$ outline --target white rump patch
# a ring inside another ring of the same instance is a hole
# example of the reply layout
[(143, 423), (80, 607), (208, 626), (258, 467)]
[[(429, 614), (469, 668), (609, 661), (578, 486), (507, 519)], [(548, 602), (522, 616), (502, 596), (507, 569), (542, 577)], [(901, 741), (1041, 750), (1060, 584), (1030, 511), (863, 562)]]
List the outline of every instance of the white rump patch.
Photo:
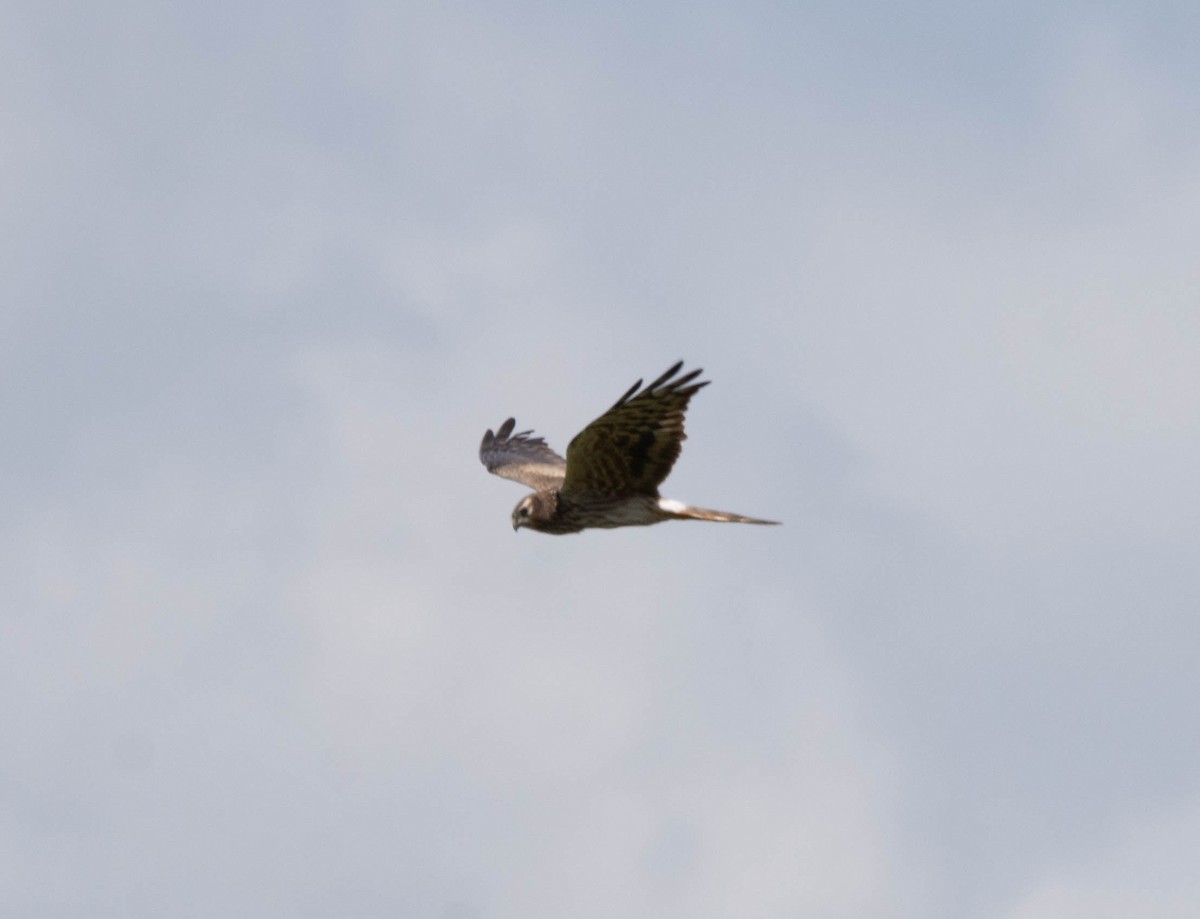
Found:
[(661, 510), (671, 513), (678, 513), (687, 509), (687, 505), (679, 501), (671, 499), (659, 498), (658, 505)]

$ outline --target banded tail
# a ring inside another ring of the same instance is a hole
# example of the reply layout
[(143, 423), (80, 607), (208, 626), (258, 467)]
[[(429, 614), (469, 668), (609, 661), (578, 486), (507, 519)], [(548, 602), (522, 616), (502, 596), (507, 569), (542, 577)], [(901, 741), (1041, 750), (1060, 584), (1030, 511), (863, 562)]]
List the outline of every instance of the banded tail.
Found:
[(667, 499), (659, 499), (658, 505), (660, 510), (664, 512), (667, 519), (688, 519), (718, 522), (731, 522), (764, 525), (780, 525), (779, 521), (760, 519), (732, 513), (690, 506), (678, 501)]

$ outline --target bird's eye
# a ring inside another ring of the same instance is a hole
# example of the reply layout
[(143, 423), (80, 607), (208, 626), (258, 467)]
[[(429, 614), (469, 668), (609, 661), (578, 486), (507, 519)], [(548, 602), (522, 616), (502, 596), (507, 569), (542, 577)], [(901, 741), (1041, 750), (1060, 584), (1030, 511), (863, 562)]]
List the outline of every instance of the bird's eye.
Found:
[(520, 509), (520, 514), (523, 518), (529, 516), (530, 510), (531, 509), (527, 506), (522, 506)]

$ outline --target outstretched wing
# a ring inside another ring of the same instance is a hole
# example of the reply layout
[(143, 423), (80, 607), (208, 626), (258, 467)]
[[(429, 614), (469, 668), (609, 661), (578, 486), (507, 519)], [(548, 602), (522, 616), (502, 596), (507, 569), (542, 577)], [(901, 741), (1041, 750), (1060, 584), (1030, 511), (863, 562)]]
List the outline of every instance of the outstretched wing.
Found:
[(508, 418), (494, 434), (489, 428), (483, 437), (479, 453), (481, 461), (490, 473), (522, 483), (536, 490), (560, 487), (565, 474), (566, 461), (549, 447), (541, 437), (532, 437), (532, 430), (513, 434), (516, 419)]
[(683, 421), (689, 399), (708, 382), (692, 382), (702, 371), (698, 369), (672, 380), (682, 367), (682, 360), (640, 392), (641, 379), (605, 413), (590, 424), (573, 439), (568, 447), (566, 477), (562, 485), (563, 492), (602, 494), (657, 494), (657, 487), (667, 476), (681, 451), (681, 444), (685, 437)]

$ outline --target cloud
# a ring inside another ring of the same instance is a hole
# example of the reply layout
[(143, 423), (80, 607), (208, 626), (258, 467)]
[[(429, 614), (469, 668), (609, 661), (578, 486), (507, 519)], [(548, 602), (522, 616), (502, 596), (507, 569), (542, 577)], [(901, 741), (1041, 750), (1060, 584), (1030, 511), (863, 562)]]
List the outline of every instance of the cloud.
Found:
[(1172, 807), (1171, 813), (1140, 820), (1107, 837), (1092, 857), (1078, 864), (1056, 866), (1035, 889), (1004, 915), (1017, 919), (1092, 917), (1146, 916), (1150, 919), (1173, 919), (1190, 915), (1200, 898), (1200, 889), (1190, 868), (1190, 857), (1200, 839), (1200, 817), (1195, 806)]
[[(1140, 6), (1095, 23), (1061, 9), (994, 15), (917, 5), (900, 21), (880, 10), (628, 10), (598, 19), (581, 9), (457, 10), (363, 5), (330, 14), (259, 7), (6, 20), (4, 239), (0, 571), (8, 588), (0, 625), (1, 799), (14, 818), (0, 834), (1, 902), (19, 913), (336, 915), (751, 915), (956, 916), (1173, 908), (1197, 899), (1184, 871), (1161, 853), (1188, 850), (1199, 749), (1179, 725), (1194, 722), (1196, 361), (1194, 70)], [(482, 472), (474, 452), (483, 429), (513, 414), (559, 447), (631, 383), (684, 357), (714, 380), (689, 412), (689, 441), (666, 495), (785, 520), (773, 531), (679, 525), (551, 540), (507, 527), (519, 490)]]

